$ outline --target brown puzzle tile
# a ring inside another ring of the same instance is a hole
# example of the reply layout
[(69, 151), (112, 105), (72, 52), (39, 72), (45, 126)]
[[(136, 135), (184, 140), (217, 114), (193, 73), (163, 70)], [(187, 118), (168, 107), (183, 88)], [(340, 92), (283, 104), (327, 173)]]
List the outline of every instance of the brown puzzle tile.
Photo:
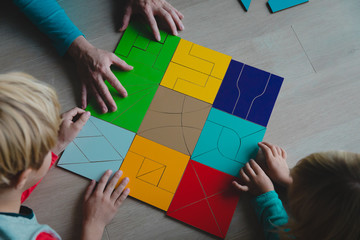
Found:
[(191, 97), (160, 86), (157, 91), (149, 108), (137, 133), (137, 134), (141, 136), (190, 156), (191, 156), (211, 108), (210, 104), (204, 102)]

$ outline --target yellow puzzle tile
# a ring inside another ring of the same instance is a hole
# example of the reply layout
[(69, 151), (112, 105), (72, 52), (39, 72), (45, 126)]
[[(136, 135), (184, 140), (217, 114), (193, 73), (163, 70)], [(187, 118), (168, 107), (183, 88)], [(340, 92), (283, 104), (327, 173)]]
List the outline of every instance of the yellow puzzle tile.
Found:
[(227, 69), (231, 60), (230, 56), (226, 55), (182, 39), (181, 39), (177, 48), (160, 85), (191, 96), (209, 103), (213, 103)]
[(130, 181), (127, 187), (130, 188), (130, 196), (131, 196), (147, 203), (166, 211), (170, 204), (190, 157), (186, 155), (156, 143), (137, 135), (134, 140), (120, 168), (124, 173), (119, 182), (124, 178), (129, 177)]

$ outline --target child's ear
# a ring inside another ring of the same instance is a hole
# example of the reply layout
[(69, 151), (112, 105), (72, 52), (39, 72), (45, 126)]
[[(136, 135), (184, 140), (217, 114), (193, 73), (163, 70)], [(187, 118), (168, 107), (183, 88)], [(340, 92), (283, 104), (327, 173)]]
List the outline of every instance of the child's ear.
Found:
[(17, 178), (14, 183), (15, 189), (23, 189), (27, 182), (30, 176), (30, 173), (34, 170), (30, 168), (27, 169), (22, 172), (21, 173)]

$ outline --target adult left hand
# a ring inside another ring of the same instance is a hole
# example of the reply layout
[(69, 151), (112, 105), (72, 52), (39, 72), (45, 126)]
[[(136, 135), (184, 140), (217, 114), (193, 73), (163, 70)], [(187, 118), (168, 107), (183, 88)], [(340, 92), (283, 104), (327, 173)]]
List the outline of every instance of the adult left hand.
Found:
[(124, 31), (127, 27), (129, 23), (132, 14), (139, 13), (143, 15), (147, 20), (157, 41), (161, 41), (159, 31), (155, 16), (159, 17), (167, 22), (167, 23), (170, 28), (173, 35), (178, 35), (178, 30), (183, 30), (184, 26), (182, 22), (184, 15), (175, 8), (170, 4), (164, 0), (127, 0), (125, 6), (125, 11), (124, 15), (122, 19), (122, 24), (119, 31)]

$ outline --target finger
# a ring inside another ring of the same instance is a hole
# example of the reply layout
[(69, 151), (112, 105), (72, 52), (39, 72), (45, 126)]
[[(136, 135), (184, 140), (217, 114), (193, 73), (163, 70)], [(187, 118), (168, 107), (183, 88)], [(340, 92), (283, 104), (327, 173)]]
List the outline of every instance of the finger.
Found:
[(277, 154), (281, 156), (281, 150), (279, 146), (275, 146)]
[(250, 161), (250, 165), (253, 170), (256, 174), (257, 175), (261, 173), (265, 173), (264, 172), (260, 166), (259, 166), (255, 160), (251, 159)]
[(148, 7), (145, 10), (145, 14), (147, 19), (149, 23), (155, 38), (158, 41), (162, 40), (161, 39), (159, 31), (157, 24), (157, 23), (153, 14), (152, 10)]
[(113, 64), (120, 68), (121, 70), (128, 71), (133, 70), (133, 66), (129, 65), (123, 60), (119, 58), (119, 57), (114, 54), (112, 54), (112, 58)]
[(175, 8), (173, 8), (169, 3), (169, 7), (165, 7), (165, 9), (171, 16), (176, 25), (179, 30), (183, 30), (184, 28), (184, 26), (177, 13), (175, 12)]
[(108, 109), (104, 101), (101, 97), (99, 93), (93, 84), (91, 84), (91, 91), (96, 102), (97, 102), (102, 113), (107, 113), (108, 111)]
[(116, 208), (119, 208), (120, 206), (128, 196), (130, 192), (130, 189), (128, 188), (126, 188), (122, 193), (118, 199), (116, 200), (115, 205)]
[(172, 17), (169, 12), (168, 12), (164, 9), (160, 9), (160, 14), (162, 18), (164, 18), (170, 27), (172, 34), (176, 36), (178, 35), (177, 28)]
[(81, 108), (84, 109), (87, 107), (87, 90), (86, 86), (84, 82), (82, 82), (81, 91)]
[(127, 177), (125, 177), (121, 182), (119, 186), (114, 190), (111, 196), (111, 199), (115, 201), (120, 196), (124, 190), (126, 186), (129, 182), (129, 178)]
[(250, 179), (245, 172), (243, 168), (240, 170), (240, 175), (241, 179), (245, 181), (245, 182), (249, 182), (250, 180)]
[(78, 118), (76, 122), (74, 122), (74, 126), (78, 129), (82, 129), (83, 127), (86, 123), (90, 117), (91, 113), (90, 115), (90, 112), (87, 111), (87, 112), (82, 113), (79, 119)]
[(104, 80), (101, 75), (94, 81), (95, 83), (95, 85), (96, 89), (100, 96), (99, 96), (106, 105), (109, 106), (111, 111), (115, 111), (117, 108), (115, 102), (112, 97), (110, 93), (108, 88), (104, 82)]
[(242, 185), (235, 181), (233, 181), (232, 184), (238, 191), (245, 192), (249, 190), (248, 186)]
[(116, 171), (112, 178), (107, 185), (105, 191), (104, 190), (104, 195), (106, 195), (110, 197), (114, 190), (117, 183), (121, 176), (123, 172), (121, 170), (117, 170), (119, 171)]
[[(106, 75), (107, 81), (111, 84), (122, 97), (127, 97), (127, 95), (128, 95), (126, 90), (120, 82), (113, 73), (109, 70), (108, 74), (107, 72)], [(115, 101), (114, 100), (115, 108), (112, 110), (115, 111), (117, 109)]]
[(165, 7), (173, 10), (178, 16), (178, 18), (182, 20), (184, 17), (184, 15), (170, 4), (171, 3), (165, 2)]
[(281, 156), (286, 159), (287, 157), (287, 152), (283, 149), (281, 147)]
[(68, 111), (63, 114), (62, 113), (62, 118), (65, 120), (73, 120), (73, 119), (76, 115), (81, 114), (85, 112), (86, 111), (80, 108), (76, 107)]
[(258, 144), (260, 148), (261, 148), (265, 155), (266, 159), (267, 162), (268, 160), (269, 159), (274, 157), (274, 156), (271, 150), (268, 145), (265, 144), (265, 142), (261, 142)]
[(99, 182), (95, 190), (96, 192), (100, 194), (101, 192), (101, 195), (104, 191), (106, 185), (110, 176), (111, 176), (112, 172), (112, 170), (107, 170), (103, 175), (99, 181)]
[(249, 178), (251, 179), (256, 176), (256, 174), (249, 163), (250, 162), (246, 163), (245, 168), (244, 166), (244, 171)]
[(129, 24), (132, 13), (132, 8), (129, 0), (129, 3), (127, 7), (126, 6), (125, 11), (122, 21), (121, 26), (119, 30), (120, 31), (125, 31), (128, 26), (128, 24)]
[(93, 192), (93, 191), (95, 187), (96, 183), (95, 179), (94, 181), (93, 179), (87, 188), (84, 196), (84, 200), (87, 201), (90, 197)]

